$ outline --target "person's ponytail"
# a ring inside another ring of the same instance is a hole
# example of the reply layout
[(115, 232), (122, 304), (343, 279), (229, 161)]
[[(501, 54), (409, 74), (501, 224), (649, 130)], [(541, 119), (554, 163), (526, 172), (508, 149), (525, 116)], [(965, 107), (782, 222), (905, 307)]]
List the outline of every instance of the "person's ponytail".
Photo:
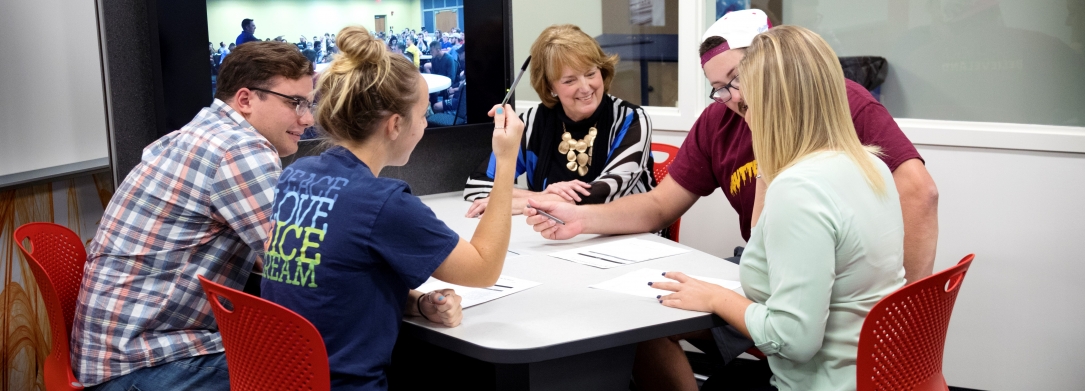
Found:
[(369, 33), (364, 27), (353, 26), (342, 29), (337, 35), (336, 44), (340, 52), (320, 77), (317, 88), (317, 95), (320, 100), (316, 115), (317, 122), (334, 141), (348, 141), (359, 142), (367, 139), (378, 125), (394, 113), (409, 118), (411, 108), (418, 100), (416, 90), (420, 74), (410, 61), (401, 56), (395, 56), (388, 52), (383, 41)]

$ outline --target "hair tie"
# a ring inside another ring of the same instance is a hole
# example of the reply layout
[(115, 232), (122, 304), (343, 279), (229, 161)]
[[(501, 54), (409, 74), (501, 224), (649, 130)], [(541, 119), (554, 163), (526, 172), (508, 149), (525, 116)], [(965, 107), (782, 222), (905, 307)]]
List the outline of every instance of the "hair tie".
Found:
[(437, 323), (429, 319), (422, 310), (421, 304), (423, 299), (430, 294), (428, 293), (424, 293), (423, 295), (419, 296), (419, 298), (416, 302), (417, 309), (421, 317), (422, 317), (428, 321), (432, 322)]

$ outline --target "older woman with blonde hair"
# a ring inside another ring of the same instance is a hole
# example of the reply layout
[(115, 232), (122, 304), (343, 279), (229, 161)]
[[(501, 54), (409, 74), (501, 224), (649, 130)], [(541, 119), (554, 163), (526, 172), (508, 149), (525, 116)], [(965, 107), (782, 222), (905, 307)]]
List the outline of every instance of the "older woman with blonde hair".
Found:
[(728, 389), (783, 390), (846, 390), (855, 388), (857, 343), (864, 318), (878, 300), (904, 285), (903, 252), (903, 224), (899, 197), (889, 168), (875, 155), (880, 153), (860, 144), (851, 120), (842, 70), (834, 52), (819, 35), (799, 26), (779, 26), (755, 37), (739, 67), (734, 87), (743, 91), (759, 172), (768, 184), (763, 210), (754, 227), (740, 265), (740, 276), (745, 296), (689, 277), (679, 272), (667, 272), (663, 276), (678, 282), (653, 282), (650, 286), (674, 292), (660, 297), (662, 305), (717, 314), (753, 342), (766, 356), (771, 374), (739, 388), (740, 378), (716, 375), (704, 387), (711, 390), (718, 379)]
[[(516, 176), (526, 173), (528, 189), (514, 189), (513, 213), (521, 213), (529, 198), (538, 201), (562, 201), (580, 204), (595, 204), (606, 203), (627, 195), (650, 191), (655, 185), (650, 147), (651, 141), (651, 121), (640, 107), (608, 94), (618, 57), (606, 55), (595, 40), (574, 25), (553, 25), (544, 30), (531, 47), (530, 80), (542, 103), (527, 110), (520, 116), (526, 127), (520, 150)], [(468, 179), (464, 192), (465, 200), (474, 201), (466, 216), (473, 217), (485, 212), (494, 183), (493, 170), (495, 159), (492, 154)]]

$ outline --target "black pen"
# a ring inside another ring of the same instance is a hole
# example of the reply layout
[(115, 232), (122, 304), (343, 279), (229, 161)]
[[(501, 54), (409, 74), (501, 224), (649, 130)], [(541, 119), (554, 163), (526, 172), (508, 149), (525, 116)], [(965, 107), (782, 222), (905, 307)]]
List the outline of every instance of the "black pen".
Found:
[(566, 223), (562, 220), (544, 211), (543, 211), (531, 206), (527, 206), (533, 209), (538, 213), (562, 225), (566, 225)]
[(528, 56), (521, 68), (521, 69), (508, 90), (504, 98), (501, 103), (501, 108), (507, 103), (514, 91), (519, 81), (526, 70), (531, 60), (531, 56)]
[(519, 81), (526, 70), (532, 57), (528, 56), (511, 86), (508, 90), (499, 107), (495, 113), (495, 123), (502, 125), (499, 129), (504, 129), (505, 119), (503, 110), (505, 105), (513, 93)]

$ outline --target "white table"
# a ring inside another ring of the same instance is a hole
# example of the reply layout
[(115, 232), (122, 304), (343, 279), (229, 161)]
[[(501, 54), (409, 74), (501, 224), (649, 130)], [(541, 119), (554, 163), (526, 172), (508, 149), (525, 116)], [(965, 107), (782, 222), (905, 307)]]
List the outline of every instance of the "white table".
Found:
[[(684, 254), (608, 269), (599, 269), (547, 256), (551, 252), (631, 237), (671, 243), (666, 239), (650, 234), (615, 236), (584, 235), (567, 241), (544, 240), (526, 224), (524, 216), (513, 216), (510, 250), (532, 254), (506, 258), (503, 274), (540, 282), (540, 286), (467, 309), (460, 326), (453, 328), (436, 327), (417, 318), (406, 319), (402, 332), (431, 344), (495, 364), (498, 389), (522, 389), (543, 390), (558, 389), (627, 390), (636, 344), (643, 341), (726, 324), (713, 315), (664, 307), (654, 300), (590, 288), (588, 286), (643, 268), (681, 271), (701, 276), (738, 280), (738, 265), (696, 250)], [(468, 241), (480, 220), (463, 217), (469, 205), (459, 192), (421, 197), (433, 209), (437, 216)]]
[(421, 73), (426, 82), (428, 86), (428, 92), (433, 93), (441, 91), (448, 89), (451, 85), (451, 79), (446, 76), (426, 73)]

